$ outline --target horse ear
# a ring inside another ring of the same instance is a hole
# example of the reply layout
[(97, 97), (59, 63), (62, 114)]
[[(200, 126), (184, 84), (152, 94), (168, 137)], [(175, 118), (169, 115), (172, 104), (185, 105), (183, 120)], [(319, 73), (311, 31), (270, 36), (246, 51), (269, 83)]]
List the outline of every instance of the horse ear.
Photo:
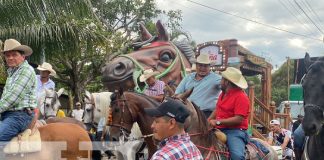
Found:
[(156, 26), (158, 33), (158, 39), (164, 41), (169, 41), (169, 36), (166, 29), (165, 29), (160, 20), (158, 20), (156, 24)]
[(151, 37), (152, 39), (152, 36), (149, 32), (145, 26), (143, 22), (139, 22), (139, 26), (141, 33), (141, 41), (145, 41), (150, 39)]
[(60, 88), (58, 92), (57, 93), (58, 97), (60, 97), (60, 95), (64, 92), (64, 88)]
[(312, 62), (308, 53), (306, 52), (304, 59), (305, 66), (306, 70), (307, 71), (309, 67), (312, 63)]
[(91, 93), (89, 91), (85, 90), (85, 95), (89, 100), (91, 96)]

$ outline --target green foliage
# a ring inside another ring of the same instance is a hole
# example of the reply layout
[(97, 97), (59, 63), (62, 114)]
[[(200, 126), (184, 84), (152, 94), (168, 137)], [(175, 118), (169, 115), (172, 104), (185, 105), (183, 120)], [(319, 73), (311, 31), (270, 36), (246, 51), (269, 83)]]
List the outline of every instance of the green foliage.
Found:
[[(287, 77), (288, 72), (287, 63), (284, 63), (279, 69), (272, 74), (272, 100), (276, 102), (276, 105), (278, 105), (283, 101), (288, 100), (288, 80), (287, 82), (288, 76)], [(294, 61), (292, 60), (290, 61), (289, 70), (290, 68), (289, 77), (289, 81), (291, 85), (293, 81), (293, 73), (294, 67), (293, 69), (294, 63)]]
[(2, 56), (0, 56), (0, 84), (5, 84), (7, 76), (7, 75), (4, 62)]

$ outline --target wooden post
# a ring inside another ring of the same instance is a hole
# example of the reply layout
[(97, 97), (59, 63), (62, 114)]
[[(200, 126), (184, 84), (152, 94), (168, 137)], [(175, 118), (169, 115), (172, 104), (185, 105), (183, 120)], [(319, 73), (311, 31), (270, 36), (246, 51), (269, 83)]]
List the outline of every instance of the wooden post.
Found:
[(285, 117), (284, 120), (284, 127), (285, 129), (289, 129), (288, 126), (289, 128), (290, 118), (291, 120), (290, 115), (290, 106), (289, 102), (285, 104), (284, 113), (289, 115)]
[(268, 126), (270, 124), (268, 124), (271, 120), (275, 119), (276, 107), (276, 105), (274, 101), (271, 101), (270, 105), (270, 109), (272, 112), (270, 116), (270, 117), (269, 121), (266, 122)]
[(249, 127), (251, 128), (251, 132), (253, 132), (253, 127), (254, 121), (253, 123), (254, 119), (253, 121), (254, 113), (254, 99), (255, 95), (254, 90), (255, 87), (253, 81), (249, 81), (248, 84), (249, 88), (248, 89), (248, 94), (250, 102), (250, 106), (249, 111), (250, 111), (249, 118)]

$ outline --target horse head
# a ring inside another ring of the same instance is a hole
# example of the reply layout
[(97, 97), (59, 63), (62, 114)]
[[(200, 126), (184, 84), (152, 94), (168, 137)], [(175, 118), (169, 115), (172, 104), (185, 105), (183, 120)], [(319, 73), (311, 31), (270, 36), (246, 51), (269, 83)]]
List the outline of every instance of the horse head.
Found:
[(309, 56), (306, 52), (305, 58), (306, 74), (302, 80), (302, 84), (304, 92), (304, 107), (305, 115), (303, 121), (303, 128), (307, 136), (308, 135), (312, 135), (317, 134), (321, 131), (324, 121), (323, 110), (324, 112), (324, 100), (322, 97), (324, 94), (324, 57), (320, 58), (314, 62), (311, 61)]
[(186, 44), (178, 42), (174, 42), (169, 41), (169, 37), (167, 32), (159, 20), (156, 24), (156, 26), (158, 33), (157, 37), (150, 34), (142, 23), (140, 24), (141, 36), (142, 42), (134, 43), (134, 52), (124, 55), (119, 56), (107, 64), (102, 68), (103, 76), (102, 80), (105, 86), (111, 90), (121, 87), (125, 90), (134, 89), (138, 91), (143, 91), (145, 84), (140, 82), (139, 81), (139, 77), (145, 69), (152, 69), (160, 72), (161, 73), (155, 77), (160, 78), (166, 83), (170, 81), (175, 80), (178, 85), (182, 78), (186, 73), (186, 68), (190, 68), (191, 64), (195, 61), (194, 53), (190, 46)]
[(108, 109), (110, 105), (111, 100), (110, 97), (112, 93), (113, 92), (109, 92), (91, 93), (87, 91), (85, 91), (85, 96), (84, 100), (85, 104), (85, 111), (83, 117), (83, 122), (89, 124), (96, 123), (98, 124), (100, 120), (100, 118), (105, 117), (107, 117), (108, 111)]
[(53, 117), (57, 116), (56, 115), (58, 110), (61, 106), (59, 99), (59, 96), (63, 93), (64, 89), (65, 88), (61, 88), (58, 92), (52, 89), (45, 89), (44, 92), (41, 93), (39, 102), (38, 107), (40, 111), (40, 112), (44, 117), (45, 119)]

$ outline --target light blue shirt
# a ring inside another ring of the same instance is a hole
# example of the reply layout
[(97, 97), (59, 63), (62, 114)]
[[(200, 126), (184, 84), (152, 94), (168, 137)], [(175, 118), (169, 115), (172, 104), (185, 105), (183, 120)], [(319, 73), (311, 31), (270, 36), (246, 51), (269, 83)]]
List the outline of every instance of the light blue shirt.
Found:
[(194, 89), (192, 93), (188, 99), (193, 102), (200, 107), (200, 110), (204, 110), (213, 111), (215, 108), (217, 100), (221, 90), (220, 91), (220, 86), (221, 76), (216, 74), (212, 72), (199, 81), (195, 79), (196, 72), (195, 72), (188, 75), (181, 81), (176, 90), (175, 93), (176, 94), (182, 93), (189, 89), (193, 88), (194, 86)]
[(101, 117), (98, 123), (97, 132), (102, 131), (103, 131), (103, 129), (106, 125), (106, 121), (105, 117)]
[(40, 75), (36, 75), (37, 79), (36, 77), (37, 81), (37, 97), (39, 97), (39, 95), (43, 90), (53, 88), (51, 89), (55, 90), (55, 84), (50, 78), (49, 81), (43, 84), (41, 81), (41, 79)]

